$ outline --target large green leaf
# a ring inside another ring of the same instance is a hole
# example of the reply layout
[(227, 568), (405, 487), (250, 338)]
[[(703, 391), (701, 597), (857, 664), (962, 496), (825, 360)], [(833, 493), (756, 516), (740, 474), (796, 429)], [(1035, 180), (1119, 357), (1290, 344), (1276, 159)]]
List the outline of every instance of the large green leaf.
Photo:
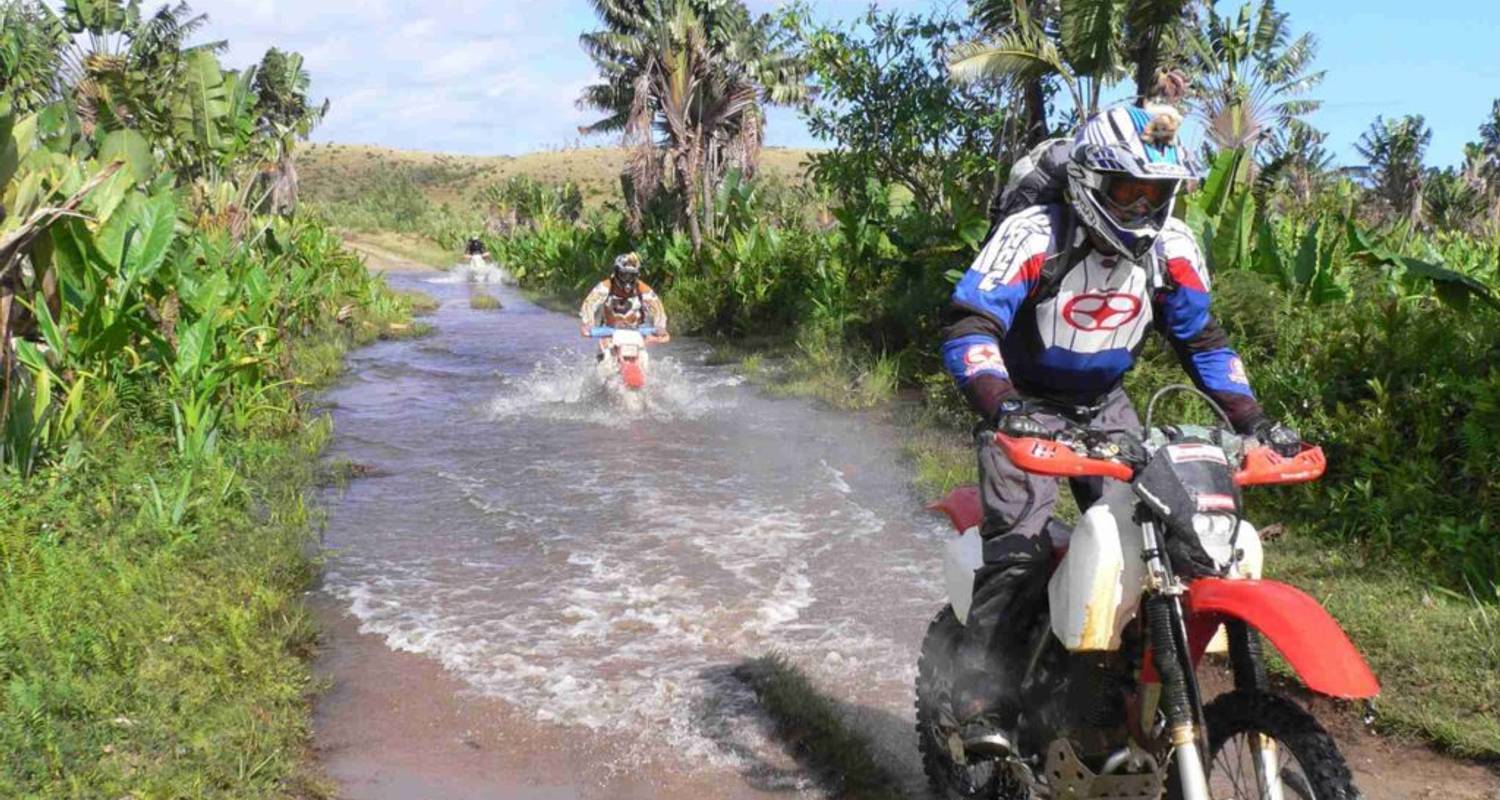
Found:
[(1109, 82), (1119, 70), (1121, 60), (1119, 42), (1125, 4), (1124, 0), (1061, 0), (1061, 41), (1068, 60), (1079, 75), (1091, 76)]
[(194, 50), (187, 57), (183, 74), (181, 94), (173, 108), (174, 125), (177, 134), (201, 154), (217, 153), (224, 148), (223, 128), (230, 109), (224, 73), (216, 57), (206, 50)]
[(1263, 220), (1256, 224), (1257, 238), (1252, 266), (1255, 271), (1276, 281), (1284, 288), (1289, 288), (1288, 270), (1275, 235), (1274, 226), (1268, 221)]
[(1250, 244), (1254, 226), (1255, 204), (1250, 192), (1241, 192), (1236, 195), (1233, 202), (1222, 216), (1212, 244), (1212, 257), (1215, 269), (1245, 268), (1249, 266)]
[(135, 183), (142, 184), (149, 182), (156, 174), (156, 165), (150, 143), (141, 133), (133, 129), (123, 129), (110, 132), (104, 138), (99, 151), (99, 157), (102, 162), (120, 161), (124, 163), (129, 174)]
[(1210, 217), (1218, 217), (1225, 207), (1235, 186), (1235, 177), (1239, 170), (1245, 154), (1243, 149), (1222, 149), (1218, 154), (1201, 190), (1203, 198), (1202, 207)]
[(16, 118), (11, 108), (9, 101), (0, 96), (0, 195), (3, 195), (3, 188), (13, 177), (19, 164), (19, 147), (14, 135)]
[(137, 223), (139, 234), (127, 259), (124, 268), (130, 281), (137, 282), (148, 278), (161, 266), (167, 255), (175, 234), (176, 216), (176, 205), (171, 194), (164, 193), (146, 200), (141, 206)]
[(138, 193), (133, 192), (126, 195), (124, 202), (109, 217), (100, 228), (94, 241), (110, 267), (117, 270), (123, 267), (131, 242), (140, 226), (142, 216), (143, 196)]
[(1302, 237), (1296, 259), (1293, 274), (1293, 287), (1310, 287), (1318, 271), (1319, 239), (1320, 221), (1316, 221)]
[(177, 326), (177, 354), (174, 370), (178, 379), (186, 382), (202, 372), (213, 358), (217, 331), (215, 314), (205, 314), (191, 324), (180, 321)]
[(1500, 311), (1500, 304), (1490, 287), (1475, 278), (1428, 261), (1402, 256), (1395, 256), (1393, 262), (1404, 270), (1405, 274), (1425, 279), (1432, 282), (1440, 298), (1446, 302), (1459, 307), (1466, 307), (1471, 299), (1476, 299)]
[(1472, 299), (1477, 299), (1491, 307), (1500, 310), (1500, 301), (1491, 287), (1471, 276), (1447, 268), (1437, 263), (1400, 255), (1371, 240), (1365, 231), (1361, 230), (1352, 218), (1346, 221), (1346, 230), (1350, 245), (1351, 256), (1367, 263), (1397, 268), (1405, 275), (1422, 279), (1431, 283), (1439, 298), (1445, 302), (1460, 307), (1466, 307)]

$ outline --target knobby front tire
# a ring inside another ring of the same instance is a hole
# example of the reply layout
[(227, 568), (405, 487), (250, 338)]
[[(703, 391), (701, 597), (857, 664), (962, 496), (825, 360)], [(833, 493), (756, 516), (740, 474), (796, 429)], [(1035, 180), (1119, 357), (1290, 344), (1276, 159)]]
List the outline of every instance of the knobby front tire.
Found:
[[(1283, 795), (1288, 800), (1361, 800), (1346, 761), (1335, 741), (1311, 714), (1287, 698), (1259, 691), (1236, 691), (1219, 696), (1205, 707), (1209, 736), (1209, 786), (1214, 800), (1260, 800), (1249, 749), (1251, 737), (1259, 733), (1276, 741)], [(1167, 797), (1173, 800), (1183, 800), (1176, 770), (1171, 769)]]

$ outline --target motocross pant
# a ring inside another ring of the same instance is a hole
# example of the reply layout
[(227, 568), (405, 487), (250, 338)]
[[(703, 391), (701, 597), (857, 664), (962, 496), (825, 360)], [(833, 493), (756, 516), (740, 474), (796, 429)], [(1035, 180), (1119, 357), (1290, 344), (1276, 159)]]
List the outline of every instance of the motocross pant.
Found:
[[(984, 514), (980, 532), (983, 542), (983, 566), (976, 571), (973, 598), (962, 640), (958, 645), (954, 705), (960, 721), (982, 714), (996, 715), (1007, 728), (1020, 710), (1017, 695), (1035, 622), (1044, 608), (1053, 549), (1064, 545), (1072, 529), (1050, 516), (1059, 492), (1058, 480), (1025, 472), (1015, 466), (996, 443), (994, 427), (983, 422), (975, 431), (980, 481), (980, 496)], [(1139, 433), (1142, 425), (1123, 389), (1114, 389), (1096, 406), (1045, 407), (1030, 414), (1052, 433), (1076, 425), (1114, 433)], [(1080, 509), (1087, 509), (1101, 498), (1104, 488), (1103, 478), (1070, 479), (1070, 488)]]

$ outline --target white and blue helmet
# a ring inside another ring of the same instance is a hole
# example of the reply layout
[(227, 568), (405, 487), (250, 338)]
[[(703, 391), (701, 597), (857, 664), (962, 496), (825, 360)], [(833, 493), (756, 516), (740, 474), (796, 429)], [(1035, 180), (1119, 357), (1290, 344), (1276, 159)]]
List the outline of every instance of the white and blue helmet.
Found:
[(1069, 201), (1080, 222), (1103, 244), (1128, 257), (1139, 259), (1150, 251), (1170, 215), (1180, 182), (1200, 178), (1200, 173), (1175, 136), (1183, 118), (1170, 106), (1119, 106), (1091, 116), (1076, 135), (1068, 169)]

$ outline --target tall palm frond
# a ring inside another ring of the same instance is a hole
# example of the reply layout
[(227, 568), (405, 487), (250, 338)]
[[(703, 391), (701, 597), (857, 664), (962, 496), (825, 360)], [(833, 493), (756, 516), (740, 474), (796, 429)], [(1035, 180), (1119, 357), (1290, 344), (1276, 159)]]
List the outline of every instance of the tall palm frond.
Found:
[(1374, 184), (1373, 191), (1399, 216), (1416, 223), (1423, 215), (1423, 157), (1433, 135), (1422, 116), (1414, 115), (1388, 121), (1379, 116), (1356, 143), (1355, 150), (1367, 161)]
[(669, 189), (697, 246), (714, 225), (709, 199), (728, 168), (735, 167), (748, 176), (754, 172), (764, 134), (763, 105), (801, 103), (808, 95), (805, 67), (780, 41), (768, 17), (752, 19), (740, 0), (593, 0), (594, 8), (605, 28), (581, 35), (580, 46), (596, 65), (601, 80), (583, 89), (577, 105), (604, 112), (605, 116), (579, 129), (583, 133), (621, 133), (630, 155), (625, 176), (632, 223), (639, 225), (646, 205)]
[(1083, 107), (1083, 97), (1072, 69), (1065, 64), (1056, 43), (1031, 26), (1017, 26), (986, 42), (974, 42), (959, 44), (949, 55), (949, 70), (954, 79), (967, 82), (991, 79), (1025, 81), (1055, 76), (1063, 80), (1076, 107)]
[(1203, 119), (1212, 145), (1223, 148), (1252, 148), (1267, 137), (1302, 126), (1301, 117), (1319, 108), (1320, 102), (1303, 96), (1321, 84), (1326, 72), (1309, 70), (1318, 48), (1316, 38), (1308, 32), (1292, 40), (1288, 15), (1276, 9), (1274, 0), (1247, 0), (1233, 19), (1220, 15), (1210, 5), (1205, 23), (1185, 39), (1190, 69), (1195, 77), (1196, 113)]

